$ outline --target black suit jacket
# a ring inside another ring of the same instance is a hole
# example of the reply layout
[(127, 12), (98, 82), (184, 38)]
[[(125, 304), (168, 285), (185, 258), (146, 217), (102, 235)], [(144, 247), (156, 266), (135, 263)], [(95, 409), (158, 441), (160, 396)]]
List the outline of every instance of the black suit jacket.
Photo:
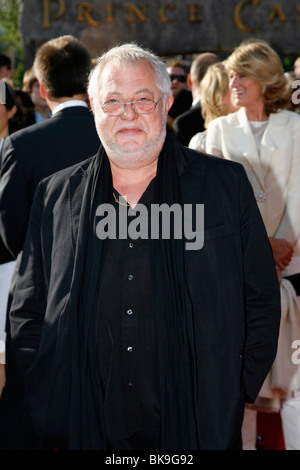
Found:
[[(100, 143), (96, 130), (92, 112), (87, 107), (79, 106), (73, 106), (60, 110), (49, 119), (16, 132), (5, 139), (2, 154), (2, 164), (0, 182), (0, 264), (18, 256), (17, 267), (19, 262), (23, 246), (34, 193), (39, 182), (44, 178), (62, 169), (84, 160), (88, 157), (97, 153)], [(23, 411), (23, 385), (18, 376), (18, 372), (15, 366), (15, 359), (10, 347), (10, 329), (8, 320), (6, 328), (7, 332), (6, 347), (6, 385), (1, 396), (0, 409), (0, 448), (13, 449), (21, 449), (28, 448), (32, 439), (31, 425), (25, 409)], [(11, 293), (7, 303), (9, 307), (15, 284), (16, 270), (11, 283)]]
[(173, 128), (176, 136), (179, 141), (182, 145), (188, 146), (191, 139), (196, 133), (201, 132), (205, 130), (204, 124), (204, 120), (201, 113), (201, 108), (200, 101), (188, 110), (180, 115), (174, 120), (173, 124)]
[[(200, 250), (185, 250), (185, 260), (189, 291), (193, 307), (198, 389), (197, 410), (204, 449), (232, 449), (239, 440), (245, 402), (254, 402), (275, 357), (280, 317), (279, 288), (272, 253), (250, 184), (241, 165), (183, 148), (187, 164), (180, 177), (183, 203), (204, 204), (204, 245)], [(40, 183), (36, 193), (19, 273), (19, 277), (11, 313), (12, 336), (16, 352), (25, 377), (32, 420), (39, 436), (43, 436), (45, 445), (51, 448), (67, 440), (71, 361), (70, 354), (71, 347), (67, 332), (59, 327), (61, 316), (71, 317), (68, 303), (81, 204), (89, 161), (57, 174)]]
[(29, 215), (34, 193), (39, 181), (57, 171), (80, 162), (97, 153), (100, 143), (92, 113), (88, 108), (79, 105), (63, 109), (49, 119), (16, 132), (5, 139), (2, 155), (2, 164), (0, 182), (0, 236), (15, 258), (22, 249), (25, 237)]

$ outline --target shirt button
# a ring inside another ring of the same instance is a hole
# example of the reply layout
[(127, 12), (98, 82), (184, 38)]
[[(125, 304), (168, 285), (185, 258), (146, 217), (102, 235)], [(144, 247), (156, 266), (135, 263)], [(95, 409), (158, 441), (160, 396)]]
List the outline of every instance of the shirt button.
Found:
[(130, 387), (134, 387), (134, 384), (131, 382), (129, 382), (128, 386)]
[(130, 352), (134, 351), (132, 350), (134, 349), (130, 346), (131, 347), (127, 347), (127, 351)]
[(128, 309), (127, 312), (128, 315), (132, 315), (133, 313), (132, 309)]
[(128, 280), (133, 280), (133, 278), (134, 276), (130, 274), (129, 276), (128, 274)]
[(129, 244), (129, 248), (133, 248), (134, 247), (134, 243), (130, 242)]

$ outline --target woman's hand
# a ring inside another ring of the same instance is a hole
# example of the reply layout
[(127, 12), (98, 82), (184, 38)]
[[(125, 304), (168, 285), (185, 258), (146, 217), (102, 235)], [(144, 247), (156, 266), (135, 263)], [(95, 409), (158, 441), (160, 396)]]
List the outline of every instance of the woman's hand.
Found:
[(283, 270), (287, 267), (290, 262), (294, 252), (294, 248), (292, 244), (286, 240), (285, 239), (281, 239), (269, 238), (274, 258), (276, 266), (281, 270)]

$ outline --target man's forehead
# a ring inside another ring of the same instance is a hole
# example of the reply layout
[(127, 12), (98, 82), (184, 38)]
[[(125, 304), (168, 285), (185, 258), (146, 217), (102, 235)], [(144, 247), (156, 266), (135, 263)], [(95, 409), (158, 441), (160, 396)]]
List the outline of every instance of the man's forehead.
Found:
[(116, 89), (122, 87), (136, 86), (147, 89), (152, 88), (156, 88), (155, 74), (152, 68), (149, 64), (145, 63), (129, 64), (121, 66), (112, 63), (105, 67), (101, 75), (101, 90)]
[(112, 61), (105, 66), (102, 72), (102, 76), (108, 76), (112, 75), (116, 76), (116, 72), (122, 75), (142, 72), (142, 73), (146, 72), (148, 74), (154, 75), (154, 71), (152, 67), (148, 62), (142, 61), (131, 62), (127, 63), (123, 62), (119, 63)]

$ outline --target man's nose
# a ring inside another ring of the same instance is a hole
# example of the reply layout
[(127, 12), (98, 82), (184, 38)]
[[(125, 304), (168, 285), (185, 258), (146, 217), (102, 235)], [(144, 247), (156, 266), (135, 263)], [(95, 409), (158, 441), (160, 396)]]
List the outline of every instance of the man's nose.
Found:
[(122, 118), (129, 119), (135, 119), (138, 115), (134, 109), (134, 105), (131, 103), (124, 103), (124, 107), (123, 112), (121, 116)]

